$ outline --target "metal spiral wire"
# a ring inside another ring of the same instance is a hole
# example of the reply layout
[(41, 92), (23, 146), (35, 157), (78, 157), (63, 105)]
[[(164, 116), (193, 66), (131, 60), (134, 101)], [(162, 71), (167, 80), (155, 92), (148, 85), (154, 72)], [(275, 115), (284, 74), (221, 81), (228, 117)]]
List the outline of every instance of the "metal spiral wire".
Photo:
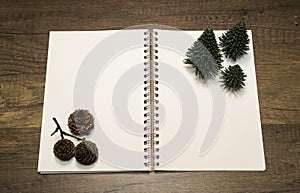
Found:
[(159, 122), (158, 118), (159, 116), (158, 109), (159, 111), (158, 103), (159, 105), (158, 95), (159, 86), (158, 88), (159, 81), (157, 80), (158, 76), (158, 62), (155, 60), (159, 59), (157, 55), (158, 51), (156, 48), (158, 47), (157, 40), (158, 42), (158, 33), (153, 30), (154, 29), (150, 29), (144, 33), (145, 37), (144, 51), (145, 55), (144, 69), (145, 74), (144, 75), (145, 80), (144, 83), (144, 92), (145, 90), (144, 99), (144, 125), (145, 123), (144, 132), (145, 132), (144, 137), (145, 138), (144, 143), (145, 149), (144, 147), (145, 157), (144, 155), (145, 161), (145, 166), (148, 166), (150, 171), (154, 171), (156, 166), (160, 166), (158, 161), (159, 157), (158, 153), (159, 151), (158, 145), (159, 145), (158, 135), (159, 128), (158, 126)]

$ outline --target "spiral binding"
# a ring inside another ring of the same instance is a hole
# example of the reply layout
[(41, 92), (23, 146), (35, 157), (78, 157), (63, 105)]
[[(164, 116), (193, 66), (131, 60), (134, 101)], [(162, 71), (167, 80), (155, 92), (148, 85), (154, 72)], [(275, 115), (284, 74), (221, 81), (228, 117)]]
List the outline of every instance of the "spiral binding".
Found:
[(158, 40), (157, 35), (159, 34), (152, 29), (150, 29), (144, 33), (145, 37), (144, 39), (145, 43), (144, 46), (145, 48), (144, 53), (145, 53), (144, 60), (145, 58), (144, 66), (145, 64), (144, 71), (145, 71), (144, 78), (145, 78), (144, 85), (144, 89), (146, 93), (144, 95), (144, 105), (145, 103), (144, 109), (145, 113), (144, 114), (144, 125), (145, 123), (144, 132), (145, 132), (144, 137), (145, 138), (144, 142), (145, 162), (145, 166), (148, 166), (150, 171), (154, 171), (156, 166), (160, 166), (158, 161), (159, 157), (158, 153), (159, 151), (158, 144), (159, 146), (158, 133), (159, 129), (158, 125), (159, 121), (158, 119), (159, 115), (158, 110), (159, 110), (158, 103), (159, 105), (158, 96), (159, 94), (157, 93), (159, 89), (158, 86), (159, 81), (157, 80), (158, 76), (158, 62), (155, 61), (159, 58), (156, 54), (159, 53), (157, 49), (158, 45), (157, 43)]

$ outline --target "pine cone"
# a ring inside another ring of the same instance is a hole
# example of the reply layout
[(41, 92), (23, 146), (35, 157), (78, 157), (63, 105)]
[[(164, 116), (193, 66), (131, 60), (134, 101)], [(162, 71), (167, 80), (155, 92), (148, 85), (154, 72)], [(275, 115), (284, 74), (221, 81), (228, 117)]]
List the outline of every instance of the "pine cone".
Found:
[(96, 145), (90, 141), (83, 140), (83, 141), (76, 146), (75, 151), (75, 157), (78, 162), (84, 165), (90, 165), (96, 162), (98, 158), (98, 150)]
[(236, 92), (243, 88), (245, 85), (244, 80), (245, 82), (246, 73), (245, 75), (243, 71), (238, 64), (233, 66), (230, 66), (220, 73), (222, 74), (221, 78), (222, 86), (229, 91), (234, 92)]
[(54, 144), (53, 151), (56, 157), (63, 161), (67, 161), (71, 159), (75, 154), (75, 147), (72, 141), (67, 139), (62, 139), (58, 141)]
[(86, 110), (78, 109), (71, 114), (68, 119), (68, 125), (72, 133), (76, 135), (84, 135), (89, 134), (90, 130), (94, 128), (94, 119), (92, 114), (90, 114), (88, 110)]

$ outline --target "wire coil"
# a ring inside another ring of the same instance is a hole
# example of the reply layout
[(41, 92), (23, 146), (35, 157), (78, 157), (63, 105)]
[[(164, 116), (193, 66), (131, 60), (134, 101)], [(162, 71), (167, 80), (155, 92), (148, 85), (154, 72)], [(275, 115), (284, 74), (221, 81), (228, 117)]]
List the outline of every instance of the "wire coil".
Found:
[(158, 76), (158, 65), (159, 65), (157, 61), (158, 57), (157, 52), (158, 54), (157, 46), (158, 48), (157, 40), (158, 42), (158, 33), (152, 29), (150, 29), (144, 32), (145, 37), (144, 50), (145, 55), (144, 56), (144, 73), (145, 71), (144, 78), (145, 78), (144, 85), (144, 92), (145, 90), (144, 99), (144, 133), (145, 131), (144, 138), (144, 147), (145, 145), (144, 151), (145, 155), (144, 156), (145, 161), (144, 165), (148, 167), (150, 171), (154, 171), (156, 166), (159, 166), (159, 160), (158, 162), (159, 156), (158, 154), (159, 150), (158, 146), (159, 144), (159, 133), (158, 135), (159, 128), (158, 126), (159, 122), (158, 117), (159, 119), (158, 106), (159, 102), (158, 98), (159, 94), (158, 95), (159, 86), (158, 88), (159, 81), (157, 80)]

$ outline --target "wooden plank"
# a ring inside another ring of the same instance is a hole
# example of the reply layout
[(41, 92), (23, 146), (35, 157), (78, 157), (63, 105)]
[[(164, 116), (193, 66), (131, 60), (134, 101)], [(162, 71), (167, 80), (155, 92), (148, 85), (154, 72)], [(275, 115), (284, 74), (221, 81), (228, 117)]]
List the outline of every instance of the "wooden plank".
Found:
[(149, 2), (124, 0), (124, 1), (113, 0), (104, 2), (98, 2), (85, 0), (75, 3), (71, 0), (65, 1), (61, 0), (55, 1), (31, 1), (17, 2), (9, 1), (0, 1), (1, 8), (0, 19), (2, 26), (0, 32), (5, 33), (46, 33), (50, 30), (84, 30), (107, 29), (118, 29), (134, 25), (149, 23), (158, 23), (187, 30), (188, 29), (202, 29), (209, 25), (216, 28), (225, 29), (231, 26), (239, 20), (244, 19), (250, 26), (261, 27), (269, 29), (280, 29), (297, 30), (298, 28), (295, 24), (295, 16), (299, 16), (299, 4), (297, 0), (277, 1), (268, 0), (266, 1), (230, 1), (224, 0), (200, 1), (196, 0), (183, 2), (179, 0), (165, 1), (163, 2), (159, 0)]
[[(47, 58), (48, 34), (19, 35), (13, 34), (0, 34), (0, 58), (2, 65), (0, 65), (0, 89), (1, 93), (0, 98), (0, 108), (0, 122), (5, 121), (11, 123), (15, 122), (15, 112), (22, 122), (26, 120), (26, 124), (32, 125), (34, 121), (36, 126), (40, 125), (43, 100)], [(267, 124), (286, 124), (296, 124), (300, 123), (299, 117), (300, 113), (299, 101), (300, 95), (300, 87), (296, 84), (300, 82), (300, 62), (298, 52), (300, 45), (296, 34), (292, 35), (281, 35), (284, 33), (274, 33), (271, 31), (254, 31), (254, 32), (255, 57), (259, 98), (262, 123)], [(274, 45), (273, 39), (277, 37), (277, 41)], [(29, 107), (35, 107), (32, 113)], [(25, 108), (22, 115), (22, 110), (21, 105)], [(32, 114), (26, 119), (27, 114)], [(31, 119), (34, 116), (39, 119)], [(34, 113), (39, 111), (39, 115)], [(259, 36), (256, 40), (255, 36)]]
[[(143, 192), (300, 192), (299, 156), (300, 152), (300, 119), (299, 106), (300, 90), (299, 86), (300, 80), (300, 32), (299, 28), (300, 16), (300, 3), (296, 0), (281, 1), (277, 0), (254, 1), (232, 0), (191, 0), (187, 1), (171, 0), (162, 1), (158, 0), (149, 1), (111, 0), (104, 1), (86, 0), (76, 1), (72, 0), (28, 1), (2, 0), (0, 4), (0, 152), (0, 192)], [(121, 29), (135, 25), (155, 23), (175, 27), (184, 30), (202, 30), (208, 26), (218, 29), (227, 29), (243, 18), (253, 31), (253, 36), (258, 87), (267, 168), (266, 172), (159, 172), (154, 175), (142, 173), (91, 174), (69, 175), (37, 175), (37, 164), (47, 58), (48, 34), (49, 30), (88, 30)]]
[(142, 172), (129, 173), (87, 174), (82, 174), (38, 175), (36, 172), (39, 141), (39, 128), (34, 127), (14, 128), (5, 128), (0, 130), (0, 135), (3, 140), (0, 141), (1, 150), (5, 150), (0, 153), (1, 158), (0, 162), (1, 168), (1, 192), (63, 192), (67, 191), (74, 192), (234, 192), (296, 192), (300, 190), (299, 172), (300, 162), (300, 132), (299, 125), (263, 125), (263, 136), (265, 144), (265, 152), (267, 168), (266, 172), (157, 172), (153, 175)]

